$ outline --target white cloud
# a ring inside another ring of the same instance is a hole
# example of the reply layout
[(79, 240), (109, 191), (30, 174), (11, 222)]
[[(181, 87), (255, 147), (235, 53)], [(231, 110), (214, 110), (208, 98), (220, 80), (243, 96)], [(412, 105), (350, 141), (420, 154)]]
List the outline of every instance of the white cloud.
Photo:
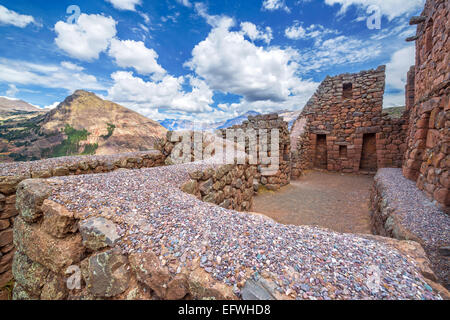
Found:
[(77, 59), (91, 61), (98, 58), (100, 53), (107, 49), (111, 40), (116, 34), (116, 22), (113, 18), (100, 15), (94, 15), (81, 14), (76, 23), (70, 24), (62, 21), (58, 21), (55, 26), (55, 30), (57, 34), (55, 41), (58, 47), (64, 51), (70, 56)]
[(305, 39), (315, 39), (319, 40), (323, 37), (330, 34), (338, 34), (339, 32), (335, 30), (328, 29), (321, 25), (313, 24), (306, 28), (302, 27), (299, 22), (295, 22), (292, 26), (285, 29), (285, 36), (290, 39), (294, 40)]
[(270, 44), (271, 40), (273, 39), (272, 30), (270, 27), (266, 27), (264, 31), (260, 30), (255, 24), (248, 22), (244, 22), (240, 25), (243, 34), (248, 36), (252, 41), (258, 40), (262, 40), (268, 44)]
[(128, 67), (134, 68), (138, 73), (146, 75), (149, 74), (153, 74), (159, 79), (166, 71), (157, 63), (158, 54), (152, 49), (146, 48), (144, 42), (140, 41), (126, 40), (124, 41), (113, 39), (109, 51), (109, 55), (114, 58), (118, 66), (125, 68)]
[(320, 71), (331, 66), (342, 65), (347, 65), (365, 62), (378, 56), (383, 52), (381, 44), (377, 42), (356, 39), (356, 38), (344, 36), (340, 36), (322, 41), (316, 41), (313, 47), (301, 51), (299, 61), (301, 72), (316, 71)]
[(286, 5), (284, 0), (264, 0), (262, 5), (263, 9), (270, 11), (281, 10), (283, 10), (287, 12), (290, 12), (290, 10)]
[(81, 71), (85, 69), (82, 67), (67, 61), (63, 61), (65, 62), (61, 62), (61, 66), (66, 69), (76, 71)]
[(1, 5), (0, 6), (0, 25), (4, 24), (7, 25), (12, 25), (21, 28), (27, 27), (26, 26), (31, 23), (35, 23), (35, 19), (32, 16), (19, 14), (14, 11), (10, 10), (5, 7)]
[(407, 73), (411, 66), (415, 64), (415, 46), (409, 46), (395, 52), (392, 56), (390, 62), (386, 66), (386, 84), (392, 88), (397, 89), (403, 90), (406, 84), (407, 78)]
[(13, 84), (9, 84), (8, 87), (9, 87), (7, 91), (6, 92), (7, 96), (9, 96), (14, 97), (19, 91), (19, 89)]
[(55, 108), (61, 103), (59, 102), (55, 102), (47, 106), (44, 106), (43, 109), (50, 110)]
[(205, 40), (196, 45), (192, 52), (192, 59), (184, 65), (195, 71), (197, 75), (203, 78), (212, 89), (243, 96), (245, 100), (250, 102), (254, 101), (267, 100), (273, 102), (282, 102), (295, 93), (296, 88), (302, 87), (303, 81), (297, 77), (298, 65), (298, 52), (289, 48), (284, 50), (276, 47), (262, 48), (245, 39), (241, 32), (233, 32), (229, 30), (234, 24), (234, 20), (227, 17), (207, 16), (208, 20), (216, 25)]
[[(205, 82), (192, 76), (182, 77), (175, 77), (167, 75), (160, 81), (144, 81), (142, 78), (136, 77), (130, 72), (119, 71), (112, 74), (111, 76), (115, 84), (108, 90), (108, 99), (114, 101), (145, 115), (154, 115), (155, 111), (162, 110), (166, 112), (198, 113), (201, 112), (211, 112), (212, 108), (210, 106), (213, 102), (213, 91), (207, 86)], [(190, 92), (185, 92), (182, 87), (187, 83), (193, 88)]]
[(0, 59), (0, 82), (25, 85), (37, 85), (48, 88), (62, 88), (66, 89), (70, 92), (80, 89), (95, 90), (105, 90), (104, 86), (98, 83), (96, 77), (83, 72), (75, 65), (71, 64), (52, 65), (36, 64), (18, 60)]
[(187, 7), (192, 7), (192, 5), (190, 1), (188, 0), (176, 0), (177, 2)]
[(397, 0), (325, 0), (325, 3), (331, 6), (337, 4), (341, 6), (340, 13), (341, 14), (345, 13), (349, 7), (353, 5), (365, 10), (371, 6), (378, 6), (380, 9), (382, 14), (386, 16), (390, 20), (405, 14), (414, 12), (416, 10), (423, 8), (426, 0), (409, 0), (405, 1)]
[(115, 6), (113, 7), (119, 10), (123, 10), (136, 11), (136, 7), (137, 5), (141, 5), (142, 1), (140, 0), (105, 0)]

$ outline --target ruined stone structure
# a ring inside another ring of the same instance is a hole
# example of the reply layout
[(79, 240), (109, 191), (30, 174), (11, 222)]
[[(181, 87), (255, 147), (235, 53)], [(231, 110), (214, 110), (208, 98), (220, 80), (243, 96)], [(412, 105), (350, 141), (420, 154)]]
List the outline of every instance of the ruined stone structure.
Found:
[[(162, 143), (160, 148), (167, 157), (167, 164), (180, 163), (188, 163), (197, 159), (204, 160), (216, 154), (215, 148), (222, 147), (224, 153), (226, 153), (227, 146), (232, 146), (236, 153), (230, 157), (234, 162), (237, 158), (240, 150), (247, 157), (249, 154), (254, 160), (253, 164), (257, 165), (257, 171), (254, 176), (254, 187), (256, 192), (259, 186), (263, 186), (270, 190), (277, 190), (290, 183), (291, 170), (290, 159), (290, 139), (288, 127), (288, 123), (284, 121), (276, 114), (269, 114), (265, 115), (251, 116), (240, 125), (235, 125), (227, 129), (218, 130), (215, 133), (186, 131), (175, 134), (169, 131), (166, 138)], [(272, 129), (276, 129), (278, 140), (277, 150), (272, 151)], [(187, 135), (188, 145), (186, 151), (181, 144), (185, 135)], [(277, 157), (279, 167), (275, 170), (271, 168), (275, 161), (271, 157)], [(199, 135), (202, 144), (196, 145), (194, 141), (195, 135)], [(222, 139), (218, 146), (214, 145), (216, 136)], [(177, 157), (175, 163), (172, 158), (175, 154)]]
[(417, 182), (417, 187), (425, 192), (430, 198), (435, 200), (443, 209), (449, 212), (450, 200), (450, 179), (449, 175), (450, 159), (450, 85), (450, 16), (449, 2), (444, 0), (428, 0), (420, 17), (416, 17), (411, 20), (411, 24), (418, 24), (416, 39), (416, 61), (415, 68), (412, 68), (408, 77), (407, 95), (408, 95), (407, 103), (410, 110), (410, 125), (407, 142), (407, 149), (403, 166), (403, 173), (407, 178)]
[(293, 176), (299, 176), (304, 169), (317, 168), (348, 173), (367, 172), (375, 172), (378, 168), (401, 165), (403, 154), (405, 150), (404, 137), (407, 127), (406, 117), (400, 120), (391, 119), (382, 113), (383, 99), (385, 83), (385, 66), (381, 66), (374, 70), (365, 71), (355, 74), (344, 74), (334, 77), (327, 77), (305, 107), (297, 122), (306, 119), (303, 129), (298, 137), (292, 137), (298, 140), (292, 152)]
[[(25, 180), (20, 183), (17, 194), (17, 206), (19, 214), (14, 223), (14, 243), (17, 249), (13, 264), (15, 283), (13, 299), (289, 299), (440, 299), (438, 287), (432, 280), (427, 258), (419, 244), (367, 235), (340, 234), (314, 227), (301, 227), (281, 225), (263, 216), (229, 210), (200, 200), (180, 189), (202, 173), (220, 176), (228, 170), (240, 170), (238, 164), (231, 167), (205, 162), (132, 170), (123, 170), (97, 175), (85, 175)], [(390, 290), (372, 291), (363, 283), (370, 273), (368, 261), (390, 261), (382, 269), (389, 275), (389, 279), (381, 278), (381, 286)], [(335, 259), (340, 266), (335, 268), (317, 268), (318, 259)], [(412, 280), (403, 286), (392, 286), (391, 282), (401, 282), (406, 277)], [(355, 254), (365, 264), (353, 263)]]
[(22, 181), (30, 178), (34, 179), (45, 178), (60, 176), (90, 174), (109, 172), (121, 168), (127, 169), (159, 166), (164, 164), (164, 156), (160, 151), (152, 150), (152, 151), (106, 156), (89, 156), (67, 157), (28, 162), (0, 164), (0, 288), (2, 288), (13, 278), (11, 270), (12, 260), (14, 254), (13, 235), (13, 226), (15, 218), (18, 214), (16, 207), (16, 192), (18, 184)]
[[(291, 155), (290, 139), (288, 127), (288, 123), (286, 122), (276, 114), (269, 114), (265, 115), (251, 116), (240, 125), (231, 126), (231, 129), (238, 133), (242, 129), (241, 133), (247, 136), (245, 143), (245, 153), (251, 155), (251, 148), (253, 147), (256, 155), (258, 155), (257, 163), (258, 169), (256, 176), (256, 182), (268, 189), (274, 191), (290, 183), (291, 171), (290, 159)], [(260, 150), (266, 152), (268, 157), (277, 157), (276, 151), (278, 154), (278, 164), (279, 168), (276, 170), (270, 170), (270, 163), (260, 158)], [(278, 150), (271, 151), (272, 143), (272, 136), (271, 132), (272, 128), (278, 130), (278, 140), (279, 142), (277, 146)], [(256, 135), (253, 141), (249, 140), (249, 133), (253, 131)], [(227, 140), (227, 129), (222, 130), (222, 137)], [(238, 143), (237, 138), (234, 142)], [(265, 132), (268, 135), (265, 137)]]

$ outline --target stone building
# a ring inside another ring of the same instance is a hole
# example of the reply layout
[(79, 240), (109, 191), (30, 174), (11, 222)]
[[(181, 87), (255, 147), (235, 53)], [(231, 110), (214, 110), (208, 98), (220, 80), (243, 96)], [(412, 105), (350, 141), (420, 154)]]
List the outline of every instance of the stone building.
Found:
[(449, 171), (450, 163), (450, 102), (449, 98), (450, 88), (450, 26), (449, 1), (443, 0), (428, 0), (420, 17), (412, 17), (410, 24), (418, 24), (416, 36), (407, 40), (416, 40), (416, 59), (415, 68), (411, 69), (408, 79), (407, 94), (409, 94), (410, 122), (407, 141), (407, 149), (403, 166), (403, 172), (406, 178), (417, 182), (417, 187), (422, 190), (431, 198), (435, 200), (448, 212), (450, 204), (450, 195), (449, 191), (450, 185)]
[[(298, 137), (294, 136), (292, 140), (297, 140), (292, 149), (293, 176), (299, 176), (304, 169), (317, 168), (348, 173), (367, 172), (374, 172), (381, 167), (395, 166), (400, 167), (402, 162), (402, 156), (406, 148), (403, 138), (407, 127), (406, 117), (399, 119), (392, 119), (382, 113), (383, 99), (385, 84), (385, 66), (381, 66), (376, 69), (353, 74), (344, 74), (333, 77), (327, 77), (307, 104), (294, 127), (293, 134), (297, 130)], [(301, 131), (296, 128), (298, 121), (305, 121), (304, 127)]]

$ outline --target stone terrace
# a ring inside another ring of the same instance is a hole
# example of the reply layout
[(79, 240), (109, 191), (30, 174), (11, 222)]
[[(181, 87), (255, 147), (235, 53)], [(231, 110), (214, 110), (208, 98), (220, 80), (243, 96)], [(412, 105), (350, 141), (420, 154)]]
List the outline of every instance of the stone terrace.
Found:
[(16, 201), (16, 190), (19, 183), (25, 179), (34, 178), (46, 178), (54, 176), (76, 175), (83, 174), (106, 172), (112, 171), (121, 168), (137, 168), (159, 166), (164, 163), (165, 158), (161, 152), (156, 150), (149, 151), (114, 155), (94, 156), (87, 156), (65, 157), (28, 162), (4, 163), (0, 165), (0, 289), (4, 287), (12, 278), (11, 270), (12, 260), (14, 252), (13, 239), (13, 228), (14, 219), (18, 212), (15, 205)]
[(450, 217), (441, 210), (427, 198), (425, 194), (418, 189), (413, 182), (403, 177), (401, 169), (386, 168), (379, 170), (376, 176), (372, 195), (373, 231), (377, 234), (403, 240), (414, 240), (421, 244), (426, 251), (433, 265), (434, 271), (439, 278), (440, 282), (449, 287), (450, 271), (450, 262), (448, 258), (448, 246), (450, 243)]
[[(13, 267), (16, 284), (14, 291), (14, 299), (40, 298), (45, 299), (148, 299), (152, 298), (175, 299), (225, 298), (230, 299), (259, 297), (287, 299), (440, 299), (421, 274), (428, 274), (425, 267), (412, 258), (411, 251), (404, 251), (405, 245), (417, 252), (424, 251), (415, 243), (368, 236), (335, 233), (325, 229), (282, 225), (262, 216), (234, 211), (200, 201), (194, 196), (181, 192), (180, 187), (189, 180), (191, 172), (204, 171), (210, 167), (216, 170), (225, 170), (220, 166), (203, 162), (136, 170), (121, 170), (104, 174), (60, 177), (43, 180), (29, 180), (22, 183), (18, 193), (18, 206), (22, 211), (15, 224), (15, 244), (18, 250)], [(80, 265), (84, 281), (82, 290), (66, 291), (64, 270), (70, 265)], [(381, 286), (379, 291), (371, 291), (367, 283), (374, 265), (381, 270)], [(37, 203), (44, 203), (37, 211)]]

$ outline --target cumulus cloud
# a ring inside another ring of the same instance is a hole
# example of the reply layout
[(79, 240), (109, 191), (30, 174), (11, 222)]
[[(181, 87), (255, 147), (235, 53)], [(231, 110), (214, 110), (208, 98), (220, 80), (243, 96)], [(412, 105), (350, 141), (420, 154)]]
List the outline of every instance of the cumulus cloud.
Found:
[(117, 65), (124, 68), (130, 67), (135, 69), (139, 73), (145, 75), (150, 74), (154, 74), (155, 77), (160, 78), (166, 71), (157, 63), (158, 54), (152, 49), (146, 48), (144, 42), (140, 41), (126, 40), (124, 41), (113, 39), (109, 51), (109, 55), (115, 59)]
[(342, 6), (339, 13), (341, 14), (345, 13), (349, 7), (353, 5), (361, 9), (367, 10), (366, 9), (372, 6), (376, 6), (380, 9), (382, 14), (386, 16), (390, 20), (405, 14), (413, 12), (422, 8), (425, 4), (425, 0), (410, 0), (406, 1), (392, 0), (325, 0), (326, 4), (331, 6), (336, 4)]
[(31, 16), (27, 15), (23, 15), (16, 12), (8, 9), (0, 4), (0, 25), (12, 25), (21, 28), (25, 28), (28, 24), (35, 23), (35, 19)]
[[(154, 115), (156, 111), (175, 112), (190, 113), (209, 112), (213, 110), (210, 106), (213, 102), (213, 91), (208, 87), (204, 81), (192, 76), (182, 77), (175, 77), (167, 75), (159, 81), (146, 81), (139, 77), (134, 76), (131, 72), (119, 71), (111, 74), (114, 84), (109, 90), (107, 98), (130, 108), (147, 116)], [(191, 85), (192, 90), (187, 92), (183, 90), (183, 86), (187, 84)]]
[(290, 12), (290, 10), (285, 3), (285, 1), (283, 0), (264, 0), (262, 6), (263, 9), (265, 10), (272, 11), (279, 10), (283, 10), (287, 12)]
[(281, 49), (276, 47), (262, 48), (245, 39), (241, 32), (229, 31), (234, 24), (234, 20), (227, 17), (218, 17), (210, 16), (207, 21), (213, 21), (215, 25), (205, 40), (196, 45), (192, 52), (192, 59), (184, 65), (188, 66), (209, 85), (212, 89), (242, 96), (248, 102), (264, 100), (275, 102), (285, 101), (297, 88), (302, 86), (302, 82), (297, 76), (298, 62), (297, 64), (298, 55), (297, 51), (292, 49)]
[(141, 5), (142, 1), (140, 0), (105, 0), (108, 2), (112, 4), (115, 9), (121, 10), (136, 11), (136, 7), (137, 5)]
[(0, 59), (0, 82), (25, 85), (37, 85), (48, 88), (62, 88), (66, 89), (70, 92), (80, 89), (95, 90), (105, 90), (104, 86), (97, 82), (96, 77), (85, 73), (80, 68), (75, 65), (63, 64), (59, 65), (45, 64), (36, 64), (18, 60), (4, 59)]
[(415, 64), (415, 46), (408, 46), (397, 51), (393, 54), (390, 61), (386, 66), (386, 83), (390, 86), (395, 89), (399, 89), (403, 90), (406, 84), (407, 78), (407, 73), (411, 66)]
[(270, 27), (266, 27), (264, 31), (259, 29), (255, 24), (248, 22), (244, 22), (240, 25), (243, 34), (248, 36), (252, 41), (258, 40), (262, 40), (268, 44), (270, 44), (271, 40), (273, 39), (272, 30)]
[(43, 109), (50, 110), (54, 109), (61, 103), (59, 102), (55, 102), (51, 104), (43, 107)]
[(95, 14), (89, 15), (82, 13), (76, 23), (70, 24), (62, 21), (58, 21), (55, 26), (55, 30), (57, 34), (55, 41), (58, 47), (64, 51), (70, 56), (77, 59), (90, 61), (98, 59), (100, 53), (108, 49), (110, 41), (116, 36), (116, 22), (113, 18)]

